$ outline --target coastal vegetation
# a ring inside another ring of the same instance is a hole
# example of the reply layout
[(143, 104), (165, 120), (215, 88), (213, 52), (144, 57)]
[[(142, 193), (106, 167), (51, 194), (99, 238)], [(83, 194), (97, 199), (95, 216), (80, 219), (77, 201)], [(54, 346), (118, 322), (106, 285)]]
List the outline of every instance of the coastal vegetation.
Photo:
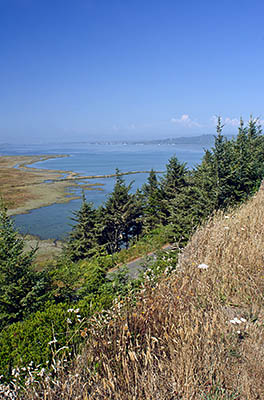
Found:
[[(126, 184), (119, 170), (116, 171), (116, 185), (105, 203), (97, 209), (83, 197), (82, 207), (73, 215), (74, 225), (61, 256), (38, 267), (34, 258), (38, 249), (25, 250), (25, 244), (15, 230), (3, 205), (0, 212), (0, 373), (2, 380), (0, 391), (6, 398), (33, 399), (37, 398), (56, 399), (183, 399), (259, 399), (264, 396), (263, 355), (263, 261), (262, 250), (264, 242), (262, 219), (264, 200), (263, 189), (259, 190), (264, 174), (264, 138), (257, 120), (251, 118), (246, 127), (241, 119), (237, 137), (229, 140), (223, 136), (221, 119), (219, 117), (214, 147), (206, 151), (201, 164), (190, 170), (174, 156), (170, 159), (161, 179), (152, 170), (147, 181), (137, 193), (131, 193), (131, 184)], [(145, 255), (156, 250), (155, 258), (143, 260), (143, 272), (132, 280), (125, 265), (132, 259)], [(163, 246), (170, 243), (171, 247), (164, 250)]]

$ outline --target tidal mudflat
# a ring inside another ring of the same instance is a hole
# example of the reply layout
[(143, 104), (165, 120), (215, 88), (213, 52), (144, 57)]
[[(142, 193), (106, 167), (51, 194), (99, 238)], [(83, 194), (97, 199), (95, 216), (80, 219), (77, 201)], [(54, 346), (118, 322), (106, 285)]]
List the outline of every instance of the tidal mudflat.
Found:
[[(68, 155), (42, 155), (26, 156), (4, 156), (0, 157), (0, 194), (8, 208), (9, 215), (13, 215), (26, 213), (31, 210), (58, 203), (63, 203), (80, 198), (75, 189), (80, 187), (84, 190), (102, 190), (103, 184), (98, 182), (88, 183), (85, 181), (106, 178), (111, 178), (116, 177), (117, 173), (96, 175), (82, 175), (76, 172), (71, 171), (35, 168), (32, 164), (50, 159), (66, 157)], [(147, 174), (151, 171), (132, 171), (119, 173), (121, 175), (131, 175), (141, 173)]]
[[(31, 210), (56, 203), (63, 203), (80, 197), (74, 193), (74, 188), (79, 186), (79, 181), (85, 179), (77, 173), (70, 171), (54, 170), (34, 168), (32, 164), (52, 158), (56, 158), (67, 157), (67, 155), (35, 155), (33, 156), (4, 156), (0, 157), (0, 194), (8, 208), (9, 215), (13, 215), (25, 213)], [(86, 190), (99, 189), (100, 184), (95, 183), (82, 185), (82, 188)]]

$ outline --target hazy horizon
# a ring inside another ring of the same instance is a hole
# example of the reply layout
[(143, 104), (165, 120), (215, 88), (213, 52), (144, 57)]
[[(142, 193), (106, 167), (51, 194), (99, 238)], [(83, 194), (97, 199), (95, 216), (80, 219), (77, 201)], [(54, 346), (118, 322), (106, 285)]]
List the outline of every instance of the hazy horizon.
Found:
[[(60, 140), (42, 140), (36, 141), (14, 142), (14, 143), (6, 141), (7, 142), (0, 142), (0, 152), (1, 150), (1, 146), (8, 146), (12, 147), (25, 146), (34, 146), (45, 145), (49, 146), (68, 145), (75, 144), (73, 145), (84, 144), (90, 144), (105, 145), (110, 144), (114, 145), (116, 144), (120, 145), (128, 143), (127, 144), (134, 145), (142, 143), (149, 144), (156, 144), (154, 142), (176, 139), (180, 139), (184, 140), (186, 138), (190, 139), (195, 138), (203, 138), (204, 136), (204, 141), (201, 141), (201, 143), (195, 143), (200, 145), (204, 145), (208, 144), (207, 137), (212, 137), (217, 134), (213, 133), (211, 134), (203, 134), (187, 136), (177, 135), (178, 136), (160, 138), (160, 137), (155, 138), (151, 138), (129, 139), (110, 139), (102, 140), (99, 139), (95, 140), (86, 140), (84, 139), (79, 141), (75, 140), (68, 140), (64, 141)], [(234, 134), (227, 134), (223, 133), (228, 139), (236, 136), (237, 132), (232, 133)], [(180, 145), (187, 144), (183, 142), (178, 144)], [(196, 145), (193, 142), (189, 145)]]

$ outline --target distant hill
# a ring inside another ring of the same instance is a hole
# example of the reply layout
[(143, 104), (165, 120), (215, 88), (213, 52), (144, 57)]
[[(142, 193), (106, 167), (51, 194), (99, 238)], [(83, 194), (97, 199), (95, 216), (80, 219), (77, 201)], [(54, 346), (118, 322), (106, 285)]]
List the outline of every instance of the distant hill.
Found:
[[(121, 140), (113, 141), (103, 141), (89, 142), (90, 144), (105, 145), (121, 145), (119, 144), (126, 145), (194, 145), (203, 146), (208, 148), (214, 146), (214, 141), (215, 135), (209, 134), (203, 134), (205, 135), (186, 137), (179, 137), (162, 139), (144, 140), (131, 141), (125, 140), (119, 141)], [(229, 140), (234, 136), (230, 135), (223, 135)]]
[[(205, 135), (193, 136), (168, 138), (164, 139), (142, 140), (133, 141), (127, 140), (100, 140), (96, 141), (68, 142), (61, 142), (59, 146), (68, 145), (83, 145), (87, 144), (98, 145), (156, 145), (196, 145), (206, 147), (206, 148), (214, 146), (214, 141), (215, 135), (211, 134), (203, 134)], [(18, 146), (25, 146), (25, 149), (28, 145), (33, 146), (38, 146), (41, 144), (20, 144), (0, 143), (0, 151), (10, 150), (10, 148)], [(229, 141), (235, 135), (224, 135)], [(57, 144), (59, 143), (47, 143), (43, 145), (50, 145)]]
[[(210, 134), (206, 134), (204, 135), (188, 137), (184, 137), (168, 138), (164, 139), (146, 140), (133, 142), (133, 144), (149, 144), (170, 145), (196, 145), (207, 146), (212, 146), (214, 145), (214, 141), (215, 135)], [(230, 139), (233, 137), (230, 135), (225, 138)]]

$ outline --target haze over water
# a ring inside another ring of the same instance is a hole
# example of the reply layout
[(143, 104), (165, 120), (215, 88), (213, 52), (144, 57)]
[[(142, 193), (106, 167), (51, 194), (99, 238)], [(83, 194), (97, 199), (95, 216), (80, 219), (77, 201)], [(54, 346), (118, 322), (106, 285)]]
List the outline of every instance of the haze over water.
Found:
[[(157, 171), (165, 171), (168, 160), (175, 154), (181, 162), (185, 162), (189, 168), (199, 164), (204, 153), (202, 146), (196, 145), (110, 145), (79, 143), (72, 144), (52, 145), (9, 146), (5, 149), (1, 149), (1, 154), (19, 155), (48, 154), (69, 154), (69, 157), (64, 158), (50, 159), (43, 162), (39, 162), (32, 165), (34, 167), (78, 172), (82, 175), (101, 175), (114, 173), (117, 167), (121, 172), (149, 170), (153, 169)], [(16, 226), (20, 232), (39, 236), (42, 239), (63, 239), (71, 229), (72, 220), (71, 222), (72, 212), (80, 208), (81, 204), (81, 200), (75, 200), (62, 204), (55, 204), (34, 210), (27, 214), (18, 215), (13, 217)], [(94, 179), (84, 183), (102, 183), (101, 190), (96, 190), (86, 191), (86, 197), (87, 201), (92, 201), (96, 207), (106, 201), (107, 197), (112, 190), (115, 182), (115, 178), (107, 178), (103, 179)], [(132, 191), (134, 191), (147, 181), (148, 174), (140, 174), (130, 175), (123, 177), (127, 183), (134, 181)], [(80, 195), (81, 190), (77, 189), (75, 192)]]

